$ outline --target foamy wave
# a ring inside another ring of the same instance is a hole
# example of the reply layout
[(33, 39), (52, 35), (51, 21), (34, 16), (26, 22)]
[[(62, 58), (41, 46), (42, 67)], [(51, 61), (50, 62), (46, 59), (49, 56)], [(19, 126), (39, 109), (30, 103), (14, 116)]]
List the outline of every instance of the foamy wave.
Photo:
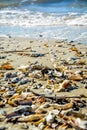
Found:
[(48, 26), (66, 25), (72, 26), (70, 25), (78, 26), (76, 25), (81, 26), (87, 26), (87, 14), (80, 14), (80, 15), (77, 13), (70, 13), (66, 15), (64, 14), (62, 15), (54, 13), (49, 13), (35, 12), (27, 10), (23, 11), (19, 10), (2, 10), (4, 11), (0, 11), (0, 25), (7, 25), (11, 26), (9, 25), (16, 26), (26, 26), (24, 27), (31, 26), (37, 26), (41, 25)]
[(85, 14), (81, 16), (73, 19), (67, 20), (66, 24), (67, 22), (67, 25), (71, 25), (82, 26), (87, 26), (87, 14)]

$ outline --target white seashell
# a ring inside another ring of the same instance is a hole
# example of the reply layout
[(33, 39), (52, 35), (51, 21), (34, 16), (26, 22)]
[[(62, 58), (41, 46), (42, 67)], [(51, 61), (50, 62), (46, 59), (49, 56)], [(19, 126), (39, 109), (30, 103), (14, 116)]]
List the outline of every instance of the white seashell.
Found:
[(84, 121), (79, 118), (77, 118), (76, 121), (75, 121), (78, 126), (80, 126), (80, 128), (87, 130), (87, 121)]
[(54, 72), (55, 76), (60, 77), (62, 76), (62, 72), (59, 72), (55, 70)]
[(49, 113), (46, 117), (46, 120), (47, 124), (54, 122), (55, 115), (53, 113)]
[(55, 109), (50, 112), (50, 113), (54, 114), (56, 117), (58, 115), (60, 111), (56, 109)]
[(33, 111), (35, 111), (38, 107), (36, 105), (32, 104), (32, 106), (31, 106)]
[(45, 126), (43, 123), (41, 123), (37, 126), (41, 129), (39, 130), (43, 130)]
[(45, 94), (52, 94), (52, 90), (50, 89), (44, 89)]
[(17, 69), (21, 71), (23, 72), (25, 72), (29, 69), (29, 65), (24, 66), (24, 65), (21, 66)]

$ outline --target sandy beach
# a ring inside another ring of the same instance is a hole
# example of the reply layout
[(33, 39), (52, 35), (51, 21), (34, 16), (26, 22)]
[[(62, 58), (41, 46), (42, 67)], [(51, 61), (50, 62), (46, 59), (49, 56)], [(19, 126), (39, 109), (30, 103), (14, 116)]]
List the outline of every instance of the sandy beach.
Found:
[[(33, 39), (24, 38), (6, 37), (0, 37), (0, 129), (3, 130), (12, 130), (10, 129), (19, 130), (25, 129), (32, 130), (30, 129), (41, 130), (50, 130), (73, 129), (86, 130), (87, 128), (85, 124), (87, 125), (87, 45), (79, 43), (72, 42), (68, 42), (64, 40), (42, 40), (41, 38), (37, 40)], [(77, 119), (80, 119), (79, 123)], [(51, 114), (52, 117), (50, 117), (50, 112)]]

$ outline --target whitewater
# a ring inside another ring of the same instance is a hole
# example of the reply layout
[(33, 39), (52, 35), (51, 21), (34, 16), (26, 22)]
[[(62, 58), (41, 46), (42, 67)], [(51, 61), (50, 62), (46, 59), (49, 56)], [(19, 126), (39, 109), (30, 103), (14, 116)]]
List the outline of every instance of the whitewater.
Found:
[(71, 1), (65, 0), (2, 0), (4, 1), (0, 1), (0, 35), (22, 36), (26, 37), (39, 38), (40, 35), (47, 39), (48, 38), (64, 39), (71, 40), (83, 43), (87, 43), (87, 1), (85, 0), (69, 0)]

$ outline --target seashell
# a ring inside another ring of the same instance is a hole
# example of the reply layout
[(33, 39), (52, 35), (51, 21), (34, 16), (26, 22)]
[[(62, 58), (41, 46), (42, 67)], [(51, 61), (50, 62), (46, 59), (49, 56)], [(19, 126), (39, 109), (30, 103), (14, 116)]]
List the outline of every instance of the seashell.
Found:
[(12, 74), (11, 72), (6, 72), (4, 75), (4, 80), (8, 80), (8, 78), (10, 78)]
[(29, 69), (29, 65), (23, 66), (25, 65), (23, 65), (19, 67), (18, 70), (24, 73)]
[(69, 78), (71, 79), (69, 80), (80, 81), (83, 79), (79, 74), (77, 75), (72, 74)]
[(30, 67), (32, 71), (36, 70), (40, 70), (44, 68), (43, 67), (42, 64), (34, 63), (36, 64), (31, 65)]
[(76, 62), (76, 63), (80, 65), (85, 65), (86, 61), (83, 59), (81, 59)]
[(63, 73), (55, 70), (54, 73), (54, 75), (58, 77), (62, 77)]
[(16, 95), (14, 95), (10, 98), (8, 100), (8, 104), (13, 106), (17, 106), (18, 104), (17, 105), (18, 101), (25, 99), (23, 98), (26, 98), (22, 95), (14, 94)]
[(6, 62), (8, 63), (5, 63), (0, 66), (0, 70), (13, 70), (15, 68), (9, 64), (11, 63)]
[(69, 109), (73, 107), (73, 103), (72, 102), (68, 103), (64, 105), (52, 104), (49, 105), (55, 109), (61, 110), (65, 110)]
[(37, 78), (37, 79), (41, 78), (42, 75), (41, 74), (38, 70), (35, 70), (31, 73), (29, 73), (29, 77), (33, 78)]
[[(43, 130), (45, 127), (44, 123), (40, 122), (42, 123), (39, 123), (38, 128), (39, 126), (40, 130)], [(35, 124), (36, 124), (36, 123), (35, 122)]]
[(24, 116), (18, 119), (19, 122), (29, 122), (41, 120), (44, 116), (41, 114), (33, 114), (35, 115)]
[[(69, 80), (64, 80), (63, 83), (61, 83), (58, 85), (56, 84), (56, 86), (55, 87), (57, 87), (57, 90), (58, 92), (68, 88), (69, 87), (69, 83), (71, 82)], [(58, 86), (58, 87), (57, 86)]]
[(38, 127), (40, 123), (41, 124), (42, 122), (42, 124), (46, 121), (45, 117), (40, 120), (36, 122), (35, 121), (35, 125), (38, 125)]
[(1, 128), (0, 126), (0, 130), (6, 130), (8, 128), (4, 126), (2, 126)]
[(75, 47), (71, 47), (73, 48), (69, 48), (73, 51), (77, 51), (76, 52), (79, 50)]
[(5, 99), (0, 99), (0, 107), (2, 107), (6, 104), (7, 100)]
[(4, 93), (3, 96), (6, 97), (11, 97), (14, 93), (15, 95), (15, 91), (8, 91)]
[(8, 113), (4, 110), (0, 110), (0, 114), (4, 116), (8, 115), (6, 114)]
[(0, 90), (0, 94), (6, 93), (5, 92), (5, 88), (1, 89)]
[(54, 122), (55, 116), (54, 114), (50, 112), (45, 118), (46, 118), (46, 120), (47, 124), (52, 123)]
[(14, 78), (12, 78), (11, 82), (14, 83), (18, 83), (20, 80), (20, 78), (16, 77)]
[(40, 108), (46, 108), (50, 107), (49, 103), (47, 102), (46, 102), (39, 107)]
[(56, 117), (60, 112), (60, 111), (56, 109), (53, 110), (49, 113), (53, 113)]
[(27, 78), (25, 78), (21, 80), (18, 84), (18, 85), (22, 85), (28, 83), (30, 80)]
[(68, 67), (61, 65), (61, 67), (58, 63), (54, 63), (54, 68), (58, 71), (63, 72), (68, 69), (66, 68)]
[(34, 111), (39, 107), (37, 105), (33, 104), (32, 103), (32, 107), (31, 105), (33, 111)]
[(46, 88), (48, 89), (52, 89), (53, 87), (53, 85), (48, 85), (47, 83)]
[(87, 79), (87, 73), (84, 73), (82, 77), (84, 78), (82, 79)]
[(62, 84), (62, 88), (66, 89), (68, 86), (70, 82), (69, 80), (64, 80)]
[(78, 119), (74, 120), (75, 125), (79, 127), (81, 129), (87, 130), (87, 121), (85, 120), (81, 120), (80, 118), (76, 118)]
[(15, 95), (17, 96), (12, 96), (10, 99), (9, 97), (8, 104), (13, 106), (22, 105), (32, 105), (32, 100), (30, 99), (26, 99), (24, 95)]
[(45, 56), (45, 54), (39, 53), (33, 53), (29, 55), (32, 57), (41, 57)]
[(21, 126), (21, 129), (28, 129), (30, 127), (25, 123), (24, 122)]
[(46, 112), (48, 111), (43, 108), (38, 108), (35, 112), (38, 114), (42, 114), (43, 112), (43, 114), (48, 113)]
[(28, 114), (32, 112), (32, 109), (29, 105), (25, 106), (20, 106), (22, 105), (19, 106), (12, 112), (6, 115), (6, 118), (13, 118), (15, 116), (20, 116), (24, 114), (26, 114), (30, 115)]
[(0, 73), (0, 78), (1, 80), (4, 76), (4, 75), (1, 71)]
[(31, 106), (32, 105), (32, 101), (31, 101), (27, 99), (26, 99), (22, 101), (18, 101), (18, 105), (27, 105)]
[(4, 78), (13, 78), (17, 76), (17, 75), (16, 71), (15, 73), (10, 72), (7, 72), (4, 74)]

